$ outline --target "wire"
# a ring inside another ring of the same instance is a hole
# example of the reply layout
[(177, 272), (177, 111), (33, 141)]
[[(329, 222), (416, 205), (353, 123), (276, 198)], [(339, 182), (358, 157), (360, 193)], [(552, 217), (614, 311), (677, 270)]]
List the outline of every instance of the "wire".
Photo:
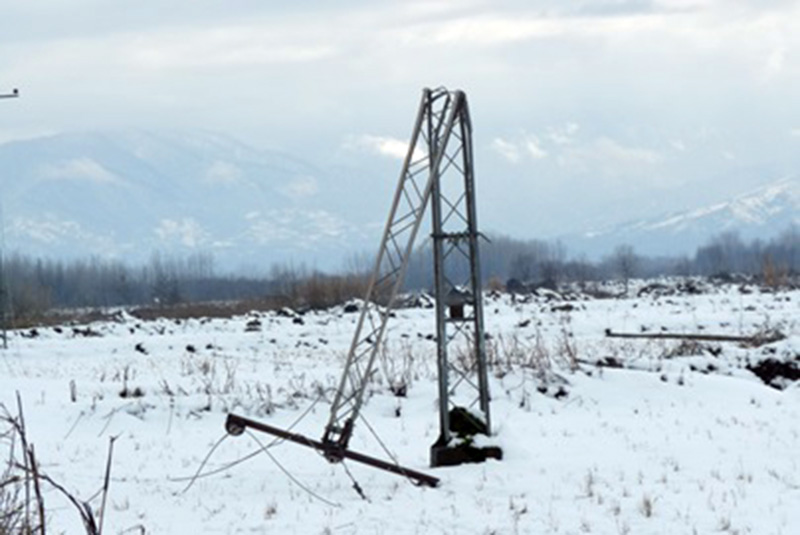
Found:
[[(179, 482), (204, 478), (224, 472), (256, 456), (262, 452), (260, 450), (256, 450), (244, 456), (217, 468), (201, 474), (196, 474), (193, 476), (189, 476), (170, 478), (167, 479), (172, 482)], [(269, 448), (271, 444), (266, 446)]]
[(384, 451), (390, 458), (395, 465), (400, 469), (406, 479), (413, 484), (416, 485), (418, 484), (410, 477), (406, 473), (405, 469), (400, 464), (397, 458), (389, 449), (365, 417), (361, 414), (359, 414), (359, 418), (363, 421), (367, 428)]
[[(246, 455), (215, 469), (201, 473), (203, 467), (207, 462), (213, 452), (227, 435), (227, 434), (215, 444), (207, 454), (206, 457), (194, 475), (174, 478), (168, 478), (169, 481), (175, 482), (190, 481), (189, 485), (180, 493), (185, 493), (194, 483), (198, 479), (209, 477), (226, 471), (251, 459), (261, 453), (261, 449), (258, 449)], [(315, 401), (300, 414), (286, 430), (290, 431), (302, 421), (313, 409), (323, 396), (321, 392)], [(277, 437), (264, 447), (269, 448), (276, 446), (286, 440)]]
[(387, 455), (391, 458), (394, 463), (399, 465), (399, 462), (395, 455), (391, 452), (383, 441), (374, 429), (369, 422), (363, 415), (364, 414), (359, 414), (359, 417), (365, 425)]
[(207, 453), (205, 457), (198, 468), (194, 476), (190, 478), (190, 482), (179, 494), (187, 492), (199, 477), (202, 470), (214, 452), (230, 435), (226, 433), (217, 441)]
[(352, 481), (354, 489), (364, 501), (370, 502), (370, 501), (357, 481), (350, 471), (346, 463), (343, 460), (341, 463), (346, 473), (351, 480)]
[(287, 477), (299, 487), (313, 497), (332, 507), (341, 507), (341, 504), (333, 502), (319, 495), (303, 484), (284, 467), (267, 448), (258, 439), (250, 430), (246, 430), (247, 434), (259, 445), (261, 449), (278, 467)]

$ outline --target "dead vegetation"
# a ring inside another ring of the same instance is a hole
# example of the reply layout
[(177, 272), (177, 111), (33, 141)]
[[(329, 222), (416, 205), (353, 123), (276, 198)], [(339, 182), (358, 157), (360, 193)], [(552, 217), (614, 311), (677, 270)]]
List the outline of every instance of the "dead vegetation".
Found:
[(38, 327), (65, 325), (82, 325), (94, 322), (113, 321), (119, 318), (120, 310), (125, 309), (131, 315), (141, 320), (153, 320), (161, 318), (179, 320), (194, 318), (228, 318), (247, 314), (253, 312), (264, 312), (290, 307), (298, 310), (323, 309), (343, 303), (354, 298), (361, 298), (365, 294), (367, 278), (361, 275), (329, 276), (316, 274), (292, 284), (279, 294), (237, 300), (176, 302), (164, 301), (147, 305), (128, 307), (76, 309), (27, 310), (23, 315), (17, 312), (9, 322), (9, 326), (18, 329), (30, 329)]
[[(89, 500), (81, 500), (61, 483), (45, 473), (35, 451), (34, 444), (29, 441), (20, 397), (17, 393), (17, 410), (13, 415), (5, 405), (0, 404), (0, 447), (8, 450), (6, 463), (0, 474), (0, 535), (45, 535), (48, 529), (47, 507), (52, 496), (46, 490), (54, 490), (72, 506), (81, 520), (87, 535), (102, 535), (110, 480), (115, 437), (110, 438), (104, 478), (102, 488), (95, 496), (99, 496), (100, 506), (95, 510)], [(44, 500), (48, 494), (48, 504)]]

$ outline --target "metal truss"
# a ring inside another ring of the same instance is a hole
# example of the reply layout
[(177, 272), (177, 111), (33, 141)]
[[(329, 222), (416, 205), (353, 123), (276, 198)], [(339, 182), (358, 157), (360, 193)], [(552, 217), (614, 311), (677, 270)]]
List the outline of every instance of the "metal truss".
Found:
[(440, 437), (432, 449), (432, 465), (453, 464), (465, 460), (449, 461), (442, 457), (442, 452), (457, 447), (453, 440), (453, 433), (472, 435), (478, 433), (490, 434), (489, 394), (488, 390), (481, 282), (475, 197), (471, 123), (467, 101), (464, 93), (456, 92), (453, 121), (447, 138), (440, 143), (439, 164), (431, 171), (434, 175), (432, 196), (434, 272), (437, 326), (437, 354), (439, 389)]
[[(487, 383), (475, 207), (470, 118), (465, 93), (438, 88), (424, 90), (403, 167), (338, 390), (335, 396), (322, 442), (327, 445), (326, 454), (331, 461), (341, 460), (351, 437), (386, 329), (387, 322), (402, 284), (417, 234), (428, 204), (432, 204), (436, 302), (441, 436), (437, 444), (448, 448), (451, 441), (450, 408), (457, 403), (481, 423), (482, 432), (489, 433), (489, 400)], [(448, 351), (448, 346), (458, 338), (465, 338), (467, 343), (455, 351)]]

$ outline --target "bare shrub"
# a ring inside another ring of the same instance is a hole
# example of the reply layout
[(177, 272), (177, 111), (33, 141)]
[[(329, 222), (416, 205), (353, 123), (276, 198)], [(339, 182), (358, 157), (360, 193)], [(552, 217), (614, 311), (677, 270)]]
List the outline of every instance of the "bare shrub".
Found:
[(788, 268), (784, 265), (780, 265), (775, 263), (770, 255), (766, 254), (763, 259), (762, 264), (762, 274), (765, 285), (775, 290), (782, 286), (786, 285), (789, 278)]
[[(23, 489), (23, 479), (12, 471), (12, 467), (9, 463), (0, 475), (0, 535), (31, 533), (36, 530), (29, 522), (29, 515), (26, 514), (26, 510)], [(1, 438), (7, 438), (7, 434)]]
[(295, 305), (307, 306), (313, 309), (324, 309), (344, 302), (351, 299), (365, 296), (368, 279), (364, 276), (358, 275), (330, 276), (316, 273), (299, 282), (296, 288)]
[(486, 289), (490, 292), (494, 292), (501, 293), (505, 291), (506, 287), (501, 278), (497, 276), (493, 276), (488, 279), (486, 286)]
[(30, 535), (34, 533), (45, 535), (47, 520), (43, 488), (45, 484), (60, 493), (72, 504), (82, 520), (87, 535), (101, 535), (106, 508), (106, 501), (108, 493), (114, 438), (110, 441), (99, 515), (94, 511), (89, 503), (78, 499), (63, 486), (41, 471), (35, 452), (34, 445), (29, 442), (22, 412), (22, 404), (18, 394), (18, 410), (15, 416), (4, 405), (0, 403), (0, 445), (8, 445), (8, 457), (5, 467), (0, 475), (0, 535)]
[(639, 504), (639, 511), (644, 517), (649, 518), (653, 517), (654, 509), (654, 499), (649, 496), (650, 495), (644, 494)]
[[(508, 374), (521, 370), (523, 382), (515, 389), (521, 391), (520, 408), (529, 407), (530, 398), (529, 385), (541, 394), (559, 399), (568, 395), (567, 388), (570, 382), (558, 372), (566, 366), (573, 372), (577, 366), (577, 352), (571, 339), (566, 342), (559, 340), (552, 349), (546, 342), (541, 330), (537, 327), (535, 336), (531, 339), (522, 339), (517, 332), (507, 337), (500, 335), (493, 339), (487, 346), (487, 357), (496, 377), (501, 378)], [(561, 346), (565, 343), (569, 344), (568, 356), (564, 356), (564, 350)]]
[(386, 343), (384, 343), (379, 354), (381, 369), (391, 392), (397, 397), (406, 397), (408, 389), (411, 385), (413, 377), (413, 367), (415, 360), (412, 348), (411, 343), (407, 341), (402, 341), (398, 354), (390, 355)]
[(571, 316), (566, 314), (561, 317), (559, 322), (561, 327), (557, 350), (557, 355), (566, 365), (572, 372), (576, 371), (579, 367), (577, 345), (575, 342), (573, 334), (571, 330)]

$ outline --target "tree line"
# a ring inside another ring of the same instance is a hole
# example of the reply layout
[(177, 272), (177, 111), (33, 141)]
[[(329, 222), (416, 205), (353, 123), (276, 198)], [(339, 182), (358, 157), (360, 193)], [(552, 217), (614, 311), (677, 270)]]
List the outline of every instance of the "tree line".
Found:
[[(579, 283), (617, 279), (625, 282), (634, 277), (649, 278), (666, 275), (685, 276), (723, 276), (739, 274), (775, 280), (800, 274), (800, 228), (792, 225), (770, 240), (757, 239), (750, 241), (742, 239), (739, 233), (731, 231), (720, 233), (698, 248), (693, 255), (652, 257), (638, 254), (633, 246), (622, 244), (600, 259), (590, 260), (584, 255), (570, 255), (564, 245), (558, 241), (518, 240), (504, 236), (492, 236), (481, 244), (481, 269), (485, 284), (492, 277), (506, 284), (510, 281), (532, 286), (556, 287), (565, 282)], [(410, 287), (427, 288), (432, 284), (430, 250), (423, 250), (416, 253), (419, 258), (412, 260), (407, 278)]]
[[(276, 264), (263, 274), (250, 276), (217, 273), (211, 253), (200, 253), (182, 257), (155, 252), (145, 265), (129, 266), (119, 261), (98, 258), (69, 262), (11, 254), (0, 259), (0, 304), (4, 317), (28, 317), (56, 308), (101, 308), (123, 306), (169, 306), (181, 303), (236, 300), (281, 296), (289, 302), (315, 307), (322, 307), (363, 295), (372, 262), (368, 255), (354, 255), (338, 273), (324, 273), (304, 265)], [(800, 229), (794, 224), (772, 239), (746, 241), (734, 232), (720, 233), (690, 255), (675, 257), (649, 257), (638, 255), (631, 245), (621, 245), (599, 260), (570, 255), (563, 243), (534, 240), (519, 240), (504, 236), (492, 236), (480, 245), (481, 269), (485, 285), (491, 280), (499, 284), (519, 283), (524, 285), (556, 287), (565, 282), (585, 282), (666, 275), (720, 275), (736, 273), (763, 277), (771, 282), (800, 273)], [(405, 285), (408, 290), (432, 288), (432, 254), (428, 246), (416, 250), (409, 262)], [(468, 264), (463, 260), (456, 268), (468, 273)]]

